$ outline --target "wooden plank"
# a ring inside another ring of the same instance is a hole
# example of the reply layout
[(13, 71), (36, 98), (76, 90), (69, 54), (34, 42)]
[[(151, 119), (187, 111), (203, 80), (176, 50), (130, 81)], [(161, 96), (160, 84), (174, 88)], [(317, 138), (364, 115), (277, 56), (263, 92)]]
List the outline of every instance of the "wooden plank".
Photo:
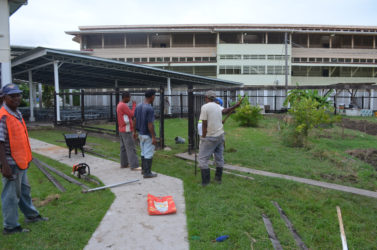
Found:
[(61, 192), (65, 192), (66, 190), (57, 179), (53, 176), (38, 162), (33, 159), (32, 161), (47, 178), (50, 182), (54, 184)]
[(341, 237), (342, 243), (342, 249), (344, 250), (348, 250), (347, 242), (346, 241), (346, 237), (343, 224), (342, 218), (341, 211), (339, 206), (336, 206), (337, 212), (339, 223)]
[(279, 213), (281, 217), (284, 221), (287, 227), (290, 231), (293, 236), (296, 243), (300, 249), (306, 250), (308, 249), (296, 230), (293, 226), (293, 225), (285, 213), (282, 209), (277, 202), (273, 201), (274, 206), (277, 208)]
[[(297, 182), (329, 189), (341, 191), (356, 194), (374, 198), (377, 198), (377, 192), (372, 191), (363, 189), (357, 188), (336, 184), (319, 181), (305, 178), (292, 176), (281, 174), (260, 170), (245, 167), (229, 165), (230, 164), (224, 164), (224, 170), (226, 169), (230, 170), (234, 170), (251, 174), (283, 179)], [(186, 153), (179, 153), (174, 156), (184, 159), (189, 160), (194, 160), (194, 156), (190, 155)], [(212, 164), (210, 160), (210, 164)]]
[(272, 224), (270, 220), (267, 215), (263, 214), (262, 215), (262, 216), (266, 229), (268, 233), (268, 235), (275, 250), (283, 250), (283, 249), (273, 229)]

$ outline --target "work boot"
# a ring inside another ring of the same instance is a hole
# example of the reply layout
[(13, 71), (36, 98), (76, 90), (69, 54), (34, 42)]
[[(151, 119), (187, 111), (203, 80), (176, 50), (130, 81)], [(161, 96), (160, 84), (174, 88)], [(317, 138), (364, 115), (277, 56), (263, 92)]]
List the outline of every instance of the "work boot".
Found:
[(210, 170), (209, 168), (207, 169), (201, 169), (202, 185), (203, 187), (207, 186), (210, 182)]
[(3, 235), (8, 235), (16, 233), (27, 233), (31, 231), (28, 229), (20, 227), (22, 226), (17, 226), (19, 227), (16, 227), (12, 229), (8, 229), (4, 228), (3, 231)]
[(47, 221), (50, 219), (46, 217), (42, 217), (41, 215), (38, 215), (34, 217), (28, 217), (30, 218), (26, 217), (25, 219), (25, 223), (32, 223), (40, 221)]
[(145, 168), (143, 177), (146, 178), (152, 178), (157, 176), (157, 174), (151, 172), (152, 163), (152, 159), (144, 159), (145, 164), (144, 168)]
[(222, 179), (222, 175), (223, 169), (222, 167), (216, 167), (215, 177), (215, 181), (219, 184), (221, 184)]
[(144, 156), (141, 156), (141, 167), (142, 169), (141, 174), (144, 175), (145, 171), (145, 161)]

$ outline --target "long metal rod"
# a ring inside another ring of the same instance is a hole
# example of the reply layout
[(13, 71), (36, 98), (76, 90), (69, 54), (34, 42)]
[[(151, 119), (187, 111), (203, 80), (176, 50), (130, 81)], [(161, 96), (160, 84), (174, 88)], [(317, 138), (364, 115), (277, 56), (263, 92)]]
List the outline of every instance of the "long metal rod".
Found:
[(109, 188), (115, 187), (131, 183), (139, 181), (139, 179), (137, 179), (135, 180), (129, 181), (117, 183), (116, 184), (112, 184), (96, 188), (85, 190), (81, 191), (84, 193), (92, 192), (95, 191), (104, 189)]
[(47, 168), (51, 171), (63, 178), (70, 182), (80, 186), (84, 188), (85, 189), (89, 189), (89, 187), (82, 183), (76, 180), (60, 171), (50, 166), (45, 163), (38, 160), (39, 159), (34, 158), (35, 161), (40, 162), (43, 166)]
[(32, 161), (47, 178), (50, 182), (54, 184), (61, 192), (65, 192), (66, 190), (61, 184), (60, 182), (56, 180), (56, 178), (49, 173), (39, 162), (34, 159)]
[(277, 208), (279, 213), (281, 217), (284, 221), (288, 229), (289, 229), (295, 240), (297, 245), (301, 248), (300, 249), (306, 250), (308, 249), (297, 232), (293, 225), (277, 202), (273, 201), (273, 205)]

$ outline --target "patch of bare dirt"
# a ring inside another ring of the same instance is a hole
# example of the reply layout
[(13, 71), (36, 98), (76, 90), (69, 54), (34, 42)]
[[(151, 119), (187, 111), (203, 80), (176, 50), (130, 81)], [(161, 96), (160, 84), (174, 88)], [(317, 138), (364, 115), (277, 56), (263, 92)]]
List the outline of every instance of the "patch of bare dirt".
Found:
[(46, 197), (46, 199), (42, 200), (41, 200), (38, 198), (32, 198), (32, 200), (36, 207), (41, 207), (46, 205), (51, 202), (55, 200), (57, 200), (61, 197), (60, 196), (59, 194), (51, 194)]
[(346, 153), (363, 161), (373, 166), (377, 172), (377, 149), (370, 148), (372, 149), (358, 149), (350, 150), (346, 151)]
[(340, 126), (344, 126), (344, 128), (356, 130), (372, 135), (377, 135), (377, 123), (373, 122), (369, 122), (365, 120), (354, 120), (346, 118), (343, 118), (341, 123)]

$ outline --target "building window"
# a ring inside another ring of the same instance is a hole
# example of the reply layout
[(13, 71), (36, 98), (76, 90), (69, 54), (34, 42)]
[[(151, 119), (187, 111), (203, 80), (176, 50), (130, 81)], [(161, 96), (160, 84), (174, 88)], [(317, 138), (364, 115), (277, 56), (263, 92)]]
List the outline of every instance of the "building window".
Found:
[(239, 66), (231, 65), (227, 66), (223, 65), (225, 66), (220, 66), (219, 71), (220, 74), (234, 75), (235, 74), (241, 74), (241, 66)]
[(225, 32), (221, 33), (220, 34), (220, 43), (225, 44), (237, 44), (241, 43), (241, 33)]
[(149, 62), (156, 62), (156, 58), (155, 57), (151, 57), (150, 59), (149, 57)]
[(265, 66), (259, 66), (254, 65), (250, 66), (243, 66), (243, 74), (260, 75), (264, 75), (265, 73)]
[(126, 37), (126, 47), (129, 48), (146, 48), (147, 46), (147, 34), (127, 34)]
[(127, 58), (126, 61), (129, 62), (133, 62), (133, 58)]
[(140, 62), (140, 58), (134, 58), (134, 62)]
[(102, 35), (88, 35), (90, 36), (86, 36), (86, 49), (102, 48)]
[(266, 55), (244, 55), (243, 58), (245, 60), (264, 60), (266, 59)]
[(216, 47), (216, 34), (210, 34), (202, 33), (204, 34), (198, 33), (196, 33), (195, 36), (195, 46), (198, 47)]
[(105, 34), (104, 37), (104, 47), (107, 48), (124, 48), (125, 44), (124, 43), (124, 35), (122, 34)]
[(243, 42), (246, 44), (261, 44), (265, 43), (265, 33), (261, 32), (257, 33), (244, 33), (243, 35)]
[(187, 62), (192, 62), (193, 61), (193, 57), (187, 57)]
[(141, 58), (141, 62), (148, 62), (148, 58)]
[[(276, 66), (267, 66), (267, 74), (274, 75), (285, 75), (285, 66), (280, 66), (274, 65)], [(289, 72), (289, 67), (288, 70)]]
[(175, 33), (177, 34), (172, 34), (172, 47), (193, 47), (193, 34), (187, 33)]
[(164, 62), (169, 62), (170, 61), (170, 57), (164, 57)]
[(229, 60), (239, 60), (241, 59), (241, 55), (220, 55), (220, 59)]
[(179, 58), (177, 57), (172, 57), (172, 61), (174, 62), (178, 62), (179, 60)]

